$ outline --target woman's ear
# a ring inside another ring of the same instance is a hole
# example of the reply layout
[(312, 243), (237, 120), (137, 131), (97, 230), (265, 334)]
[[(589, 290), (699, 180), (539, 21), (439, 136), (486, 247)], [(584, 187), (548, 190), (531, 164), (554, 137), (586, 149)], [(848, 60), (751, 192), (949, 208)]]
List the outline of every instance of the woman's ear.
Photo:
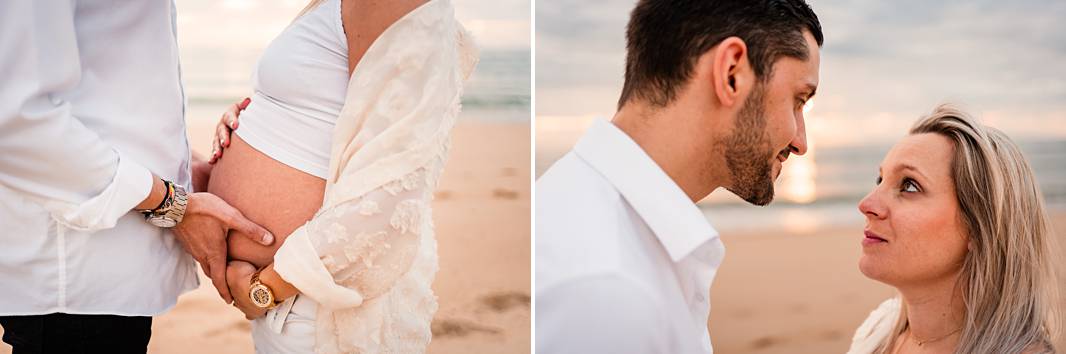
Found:
[(748, 59), (747, 47), (743, 40), (738, 37), (729, 37), (720, 42), (711, 52), (711, 79), (714, 92), (720, 103), (725, 107), (730, 107), (740, 102), (747, 96), (754, 84), (754, 73)]

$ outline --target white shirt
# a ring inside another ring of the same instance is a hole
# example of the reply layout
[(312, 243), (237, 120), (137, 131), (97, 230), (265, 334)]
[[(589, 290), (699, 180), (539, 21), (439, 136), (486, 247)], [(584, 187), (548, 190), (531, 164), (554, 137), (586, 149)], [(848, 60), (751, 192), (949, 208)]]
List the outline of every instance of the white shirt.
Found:
[(696, 206), (654, 161), (630, 138), (610, 122), (598, 120), (572, 150), (549, 169), (536, 183), (536, 347), (538, 353), (712, 353), (707, 324), (709, 314), (709, 289), (725, 251), (717, 233)]
[(0, 130), (0, 260), (0, 315), (26, 315), (58, 312), (80, 314), (156, 315), (173, 306), (179, 294), (198, 286), (193, 259), (185, 253), (170, 232), (148, 224), (139, 213), (129, 211), (147, 196), (152, 186), (151, 172), (189, 188), (189, 148), (185, 137), (184, 104), (175, 34), (175, 9), (171, 0), (112, 2), (7, 0), (0, 4)]

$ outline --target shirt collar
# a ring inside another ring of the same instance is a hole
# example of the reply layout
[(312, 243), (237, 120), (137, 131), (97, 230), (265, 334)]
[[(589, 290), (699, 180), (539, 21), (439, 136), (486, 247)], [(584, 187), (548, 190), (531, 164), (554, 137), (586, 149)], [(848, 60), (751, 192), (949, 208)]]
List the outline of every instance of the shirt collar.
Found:
[(717, 232), (699, 209), (676, 184), (643, 149), (624, 132), (609, 121), (598, 119), (574, 147), (574, 152), (605, 177), (620, 193), (650, 228), (675, 262), (679, 261), (701, 245), (717, 237)]

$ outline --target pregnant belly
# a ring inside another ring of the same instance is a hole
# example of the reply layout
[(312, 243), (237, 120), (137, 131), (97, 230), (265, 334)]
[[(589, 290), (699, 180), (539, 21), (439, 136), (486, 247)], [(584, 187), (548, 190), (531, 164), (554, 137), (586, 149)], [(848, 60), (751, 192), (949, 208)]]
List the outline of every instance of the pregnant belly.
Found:
[(212, 170), (208, 191), (218, 196), (240, 211), (245, 217), (270, 231), (275, 237), (275, 242), (270, 246), (263, 246), (249, 239), (246, 234), (231, 230), (228, 239), (229, 258), (247, 261), (259, 267), (272, 263), (274, 254), (290, 233), (307, 222), (320, 207), (323, 199), (325, 180), (296, 169), (275, 160), (255, 149), (234, 133), (231, 143)]

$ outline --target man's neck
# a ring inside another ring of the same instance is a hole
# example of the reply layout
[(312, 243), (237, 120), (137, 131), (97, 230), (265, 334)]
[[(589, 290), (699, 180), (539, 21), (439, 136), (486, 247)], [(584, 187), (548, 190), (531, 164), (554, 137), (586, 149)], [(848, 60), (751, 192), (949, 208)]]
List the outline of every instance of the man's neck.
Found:
[(927, 342), (936, 341), (935, 346), (953, 348), (957, 342), (966, 311), (960, 288), (957, 287), (957, 277), (950, 277), (930, 284), (916, 285), (900, 289), (902, 300), (906, 305), (906, 313), (910, 335), (913, 340)]
[(699, 201), (723, 184), (724, 178), (729, 178), (723, 166), (719, 166), (724, 160), (719, 151), (709, 151), (717, 144), (699, 144), (693, 137), (693, 132), (685, 130), (690, 128), (683, 120), (688, 117), (685, 112), (678, 112), (670, 107), (653, 109), (628, 105), (617, 112), (611, 122), (637, 143), (645, 152), (680, 188), (693, 202)]

